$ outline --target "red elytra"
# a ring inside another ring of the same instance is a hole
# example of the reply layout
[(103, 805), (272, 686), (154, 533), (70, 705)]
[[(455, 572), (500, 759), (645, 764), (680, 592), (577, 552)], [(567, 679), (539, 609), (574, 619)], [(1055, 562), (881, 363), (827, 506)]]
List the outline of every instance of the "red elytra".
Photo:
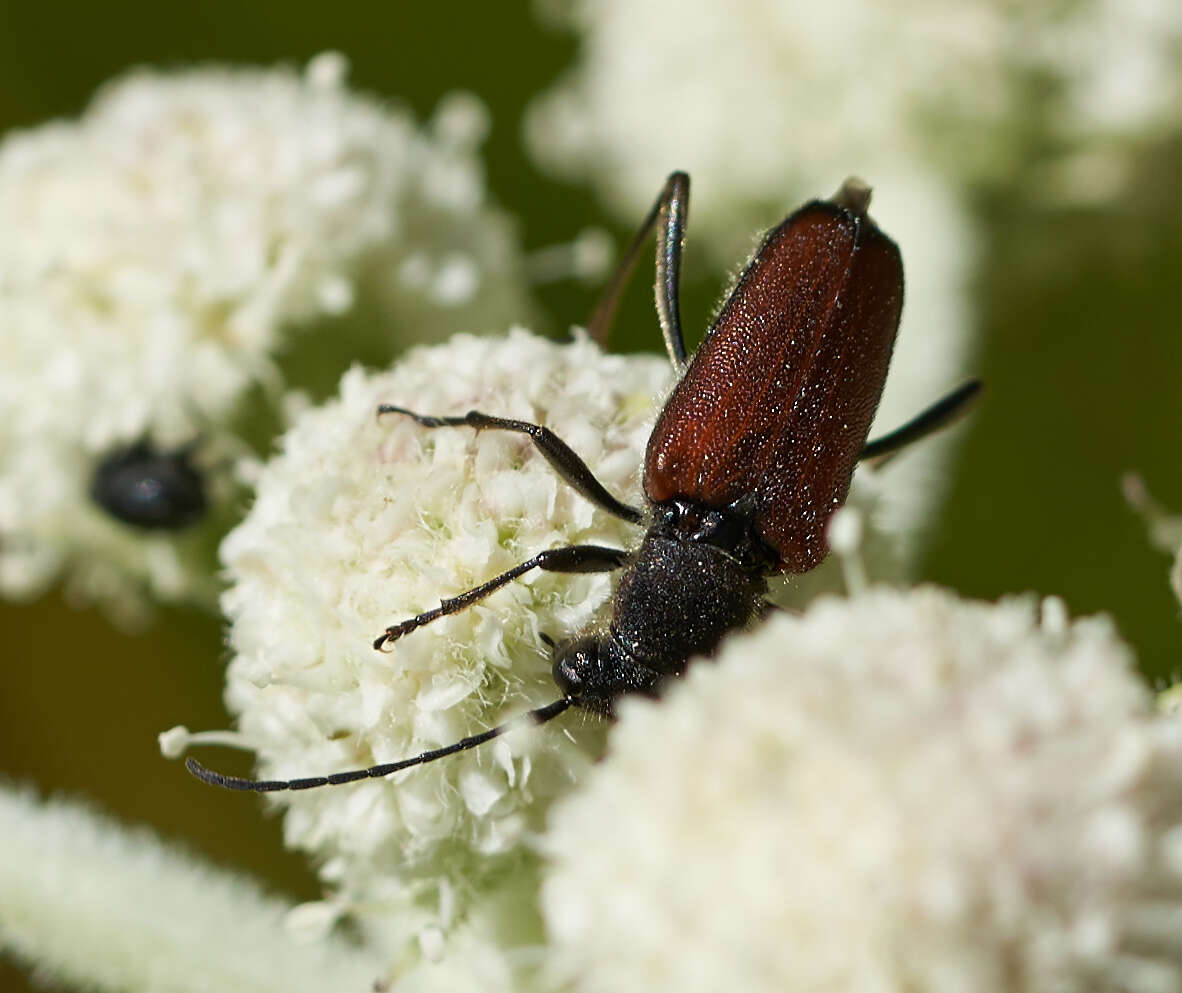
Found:
[(823, 531), (830, 516), (844, 501), (882, 392), (900, 318), (903, 289), (902, 261), (896, 245), (866, 216), (832, 202), (812, 202), (770, 232), (741, 277), (684, 376), (666, 403), (648, 442), (644, 481), (646, 496), (656, 504), (679, 498), (722, 509), (751, 494), (755, 530), (779, 555), (779, 570), (802, 573), (818, 564), (828, 552)]

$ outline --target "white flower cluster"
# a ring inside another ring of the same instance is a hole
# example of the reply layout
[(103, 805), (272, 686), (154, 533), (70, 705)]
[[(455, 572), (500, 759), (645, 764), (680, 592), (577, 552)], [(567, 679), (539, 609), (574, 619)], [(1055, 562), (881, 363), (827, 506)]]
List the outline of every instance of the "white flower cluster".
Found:
[(347, 91), (342, 58), (325, 54), (303, 71), (204, 68), (180, 73), (134, 72), (103, 89), (81, 118), (10, 135), (0, 145), (0, 562), (0, 595), (32, 595), (64, 572), (77, 593), (119, 605), (142, 585), (162, 599), (212, 595), (210, 546), (213, 540), (148, 535), (108, 518), (87, 499), (91, 475), (104, 454), (143, 440), (168, 450), (199, 439), (196, 459), (213, 482), (213, 498), (223, 496), (236, 445), (232, 420), (249, 389), (302, 385), (274, 363), (296, 328), (324, 321), (318, 371), (352, 362), (357, 341), (344, 335), (342, 315), (352, 310), (364, 316), (366, 343), (384, 358), (408, 340), (500, 326), (521, 315), (524, 293), (517, 249), (505, 218), (487, 206), (482, 172), (475, 151), (485, 129), (484, 110), (470, 98), (452, 98), (424, 130), (407, 111)]
[[(584, 337), (559, 345), (518, 330), (501, 339), (457, 336), (444, 346), (415, 349), (386, 373), (347, 372), (338, 399), (299, 417), (258, 479), (256, 503), (221, 548), (231, 583), (222, 604), (232, 627), (227, 702), (266, 779), (310, 776), (391, 761), (454, 742), (557, 697), (543, 633), (558, 639), (590, 621), (611, 590), (611, 576), (529, 573), (475, 606), (427, 625), (379, 653), (372, 644), (388, 625), (427, 610), (548, 548), (576, 542), (630, 547), (637, 529), (596, 509), (566, 485), (522, 434), (455, 428), (428, 429), (401, 415), (375, 415), (381, 402), (433, 415), (463, 414), (471, 410), (547, 424), (574, 448), (611, 492), (635, 504), (640, 500), (641, 460), (659, 399), (673, 375), (664, 358), (607, 356)], [(343, 910), (397, 905), (401, 927), (432, 926), (447, 932), (464, 926), (470, 890), (506, 873), (531, 879), (530, 857), (521, 847), (553, 798), (571, 786), (603, 745), (598, 723), (569, 718), (534, 735), (516, 735), (382, 781), (274, 796), (284, 806), (287, 843), (316, 853)], [(421, 912), (406, 907), (408, 890)]]
[(727, 644), (716, 665), (698, 666), (659, 703), (629, 702), (611, 736), (608, 756), (555, 814), (545, 841), (554, 861), (542, 897), (560, 974), (578, 991), (789, 991), (910, 990), (916, 993), (1120, 990), (1153, 993), (1182, 990), (1182, 724), (1153, 714), (1150, 696), (1131, 670), (1129, 654), (1102, 619), (1068, 623), (1061, 603), (1017, 600), (977, 605), (929, 588), (906, 593), (877, 592), (849, 601), (821, 600), (802, 619), (781, 616)]
[[(372, 647), (384, 629), (481, 583), (544, 549), (577, 542), (635, 548), (641, 531), (594, 508), (565, 483), (522, 434), (456, 427), (428, 429), (401, 415), (375, 416), (379, 403), (393, 403), (427, 415), (458, 415), (472, 409), (547, 425), (572, 446), (611, 492), (639, 507), (644, 450), (653, 419), (674, 374), (664, 358), (607, 356), (584, 337), (559, 345), (517, 330), (504, 339), (457, 336), (445, 345), (414, 350), (384, 373), (348, 372), (337, 400), (301, 415), (260, 475), (254, 507), (221, 548), (231, 585), (221, 601), (231, 625), (227, 701), (238, 720), (238, 742), (256, 752), (263, 779), (314, 776), (401, 759), (462, 739), (557, 697), (544, 635), (560, 640), (591, 622), (612, 588), (612, 576), (530, 573), (476, 604), (398, 639), (388, 654)], [(528, 839), (540, 829), (551, 801), (573, 788), (602, 749), (603, 725), (576, 712), (532, 734), (515, 735), (381, 781), (271, 796), (284, 807), (287, 842), (316, 854), (332, 893), (323, 915), (356, 912), (363, 920), (386, 907), (404, 935), (418, 934), (425, 947), (505, 947), (503, 904), (532, 908), (539, 867)], [(162, 739), (170, 755), (193, 739), (179, 728)], [(857, 501), (872, 504), (878, 488), (873, 478), (855, 487)], [(841, 585), (836, 562), (810, 584)], [(486, 971), (480, 988), (498, 988)], [(224, 734), (195, 739), (225, 743)]]

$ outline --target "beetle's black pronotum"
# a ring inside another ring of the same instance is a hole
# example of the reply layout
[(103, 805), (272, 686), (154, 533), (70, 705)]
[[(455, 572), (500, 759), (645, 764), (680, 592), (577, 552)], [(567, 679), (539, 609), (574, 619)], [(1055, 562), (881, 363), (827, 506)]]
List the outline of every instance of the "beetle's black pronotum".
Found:
[(196, 522), (205, 514), (207, 503), (203, 476), (192, 460), (195, 442), (172, 450), (159, 450), (145, 439), (111, 452), (96, 465), (90, 490), (92, 500), (112, 517), (126, 524), (145, 530), (180, 530)]
[[(809, 571), (827, 555), (825, 525), (845, 500), (857, 461), (891, 453), (949, 423), (979, 390), (979, 382), (968, 382), (891, 434), (867, 443), (868, 431), (882, 391), (900, 317), (904, 276), (898, 249), (867, 215), (870, 190), (849, 180), (832, 200), (808, 202), (769, 233), (739, 278), (698, 352), (688, 362), (681, 330), (678, 287), (688, 200), (688, 176), (674, 172), (633, 240), (591, 324), (602, 336), (642, 242), (655, 225), (657, 232), (656, 306), (670, 359), (684, 374), (667, 401), (649, 439), (644, 465), (645, 509), (628, 506), (609, 494), (574, 451), (545, 427), (472, 411), (460, 416), (427, 416), (389, 405), (379, 412), (407, 416), (428, 429), (459, 426), (525, 433), (564, 480), (601, 509), (648, 529), (636, 550), (586, 545), (550, 549), (431, 610), (390, 627), (374, 643), (378, 649), (439, 617), (463, 609), (533, 568), (557, 572), (599, 572), (623, 569), (607, 624), (553, 646), (553, 675), (562, 696), (523, 716), (542, 724), (574, 706), (610, 716), (619, 698), (634, 693), (654, 696), (695, 657), (712, 655), (726, 632), (744, 626), (768, 608), (765, 596), (769, 575)], [(242, 791), (297, 790), (382, 776), (471, 748), (502, 734), (512, 722), (406, 760), (326, 776), (286, 781), (257, 781), (217, 774), (188, 759), (189, 770), (208, 783)]]

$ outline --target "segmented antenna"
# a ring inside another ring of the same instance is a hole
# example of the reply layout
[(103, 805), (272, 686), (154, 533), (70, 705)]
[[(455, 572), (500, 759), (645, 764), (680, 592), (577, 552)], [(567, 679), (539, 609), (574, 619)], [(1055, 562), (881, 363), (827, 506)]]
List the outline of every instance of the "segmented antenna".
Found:
[(499, 736), (525, 721), (530, 721), (535, 725), (541, 725), (560, 715), (576, 701), (570, 697), (563, 697), (545, 706), (527, 712), (503, 724), (444, 747), (424, 752), (417, 756), (399, 761), (317, 777), (288, 780), (258, 780), (224, 775), (209, 769), (191, 757), (186, 759), (186, 767), (191, 774), (207, 784), (235, 791), (270, 792), (289, 790), (303, 790), (376, 778), (381, 778), (404, 769), (428, 763), (477, 746)]

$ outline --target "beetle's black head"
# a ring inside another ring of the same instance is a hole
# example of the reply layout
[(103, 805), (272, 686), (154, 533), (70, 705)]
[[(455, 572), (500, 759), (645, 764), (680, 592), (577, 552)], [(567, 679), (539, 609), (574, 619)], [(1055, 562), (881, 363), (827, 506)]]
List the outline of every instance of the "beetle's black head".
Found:
[(190, 461), (194, 447), (191, 443), (172, 451), (160, 451), (145, 440), (109, 453), (96, 466), (90, 490), (92, 500), (115, 519), (137, 528), (148, 530), (180, 530), (200, 520), (207, 508), (204, 480), (200, 470)]
[(608, 631), (601, 635), (582, 636), (559, 644), (555, 647), (552, 675), (564, 698), (575, 706), (608, 717), (615, 717), (615, 703), (626, 695), (658, 696), (665, 674), (635, 662), (613, 634)]
[(594, 637), (584, 637), (558, 644), (554, 653), (552, 672), (554, 680), (563, 696), (572, 699), (576, 706), (607, 716), (613, 716), (614, 702), (620, 691), (617, 682), (611, 679), (601, 659), (601, 641)]

